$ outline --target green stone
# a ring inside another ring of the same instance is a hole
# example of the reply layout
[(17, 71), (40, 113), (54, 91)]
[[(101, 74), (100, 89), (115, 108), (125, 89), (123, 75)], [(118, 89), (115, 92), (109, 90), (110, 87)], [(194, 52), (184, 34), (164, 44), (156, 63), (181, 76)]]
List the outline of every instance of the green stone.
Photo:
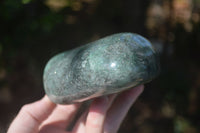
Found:
[(118, 33), (120, 34), (115, 34), (85, 45), (66, 52), (61, 53), (53, 57), (47, 64), (45, 68), (43, 78), (45, 91), (48, 96), (53, 102), (61, 104), (68, 104), (77, 102), (81, 102), (92, 98), (114, 93), (120, 92), (138, 85), (146, 83), (150, 81), (158, 75), (159, 71), (159, 65), (157, 57), (155, 52), (151, 44), (148, 40), (141, 36), (137, 34), (129, 33)]

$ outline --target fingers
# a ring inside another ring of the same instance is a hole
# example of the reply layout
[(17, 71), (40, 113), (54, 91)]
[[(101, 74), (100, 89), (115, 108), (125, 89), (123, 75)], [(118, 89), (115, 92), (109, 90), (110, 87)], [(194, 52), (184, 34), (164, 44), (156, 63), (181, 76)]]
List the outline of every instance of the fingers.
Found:
[(104, 126), (104, 133), (116, 133), (118, 130), (123, 120), (131, 106), (136, 100), (141, 93), (143, 92), (144, 86), (142, 85), (137, 87), (136, 87), (132, 89), (121, 93), (115, 100), (109, 110), (106, 117), (107, 117)]
[(88, 115), (86, 121), (86, 133), (102, 133), (103, 131), (104, 123), (104, 119), (105, 121), (107, 111), (111, 105), (115, 97), (115, 95), (111, 95), (113, 96), (107, 96), (99, 98), (98, 98), (95, 100), (93, 102), (90, 107)]
[(131, 106), (142, 92), (144, 88), (143, 84), (140, 86), (136, 87), (131, 90), (126, 91), (116, 96), (116, 94), (110, 97), (111, 98), (106, 97), (96, 98), (98, 99), (94, 100), (87, 114), (87, 112), (84, 113), (84, 114), (79, 120), (74, 128), (73, 133), (104, 133), (115, 133), (117, 132), (119, 128), (121, 123), (126, 115)]
[(49, 100), (47, 96), (45, 96), (45, 97), (38, 101), (30, 104), (24, 105), (21, 109), (19, 113), (11, 124), (9, 130), (8, 128), (8, 133), (34, 133), (38, 131), (38, 128), (41, 123), (49, 116), (55, 107), (56, 105)]
[(77, 122), (78, 123), (74, 126), (73, 133), (85, 133), (85, 122), (87, 117), (88, 111), (87, 109), (82, 115)]
[(43, 128), (48, 128), (52, 126), (55, 126), (63, 129), (67, 129), (66, 128), (70, 123), (75, 115), (80, 105), (81, 104), (73, 104), (71, 105), (57, 105), (57, 106), (48, 119), (44, 121), (40, 129), (42, 130), (46, 130)]
[(106, 117), (106, 113), (109, 108), (111, 105), (116, 95), (114, 94), (115, 95), (101, 97), (94, 100), (90, 106), (89, 110), (86, 111), (77, 122), (73, 130), (73, 133), (102, 133), (105, 119)]

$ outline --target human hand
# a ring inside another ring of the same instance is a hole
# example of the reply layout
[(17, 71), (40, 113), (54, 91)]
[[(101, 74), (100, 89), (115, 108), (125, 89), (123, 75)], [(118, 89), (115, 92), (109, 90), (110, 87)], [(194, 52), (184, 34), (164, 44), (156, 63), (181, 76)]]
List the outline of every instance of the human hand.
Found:
[(29, 104), (23, 106), (18, 114), (11, 124), (9, 128), (7, 133), (116, 133), (118, 130), (122, 122), (128, 111), (131, 106), (142, 92), (145, 86), (141, 85), (130, 90), (125, 91), (120, 94), (115, 94), (94, 99), (89, 108), (87, 112), (83, 113), (71, 131), (66, 131), (66, 129), (70, 124), (77, 112), (80, 106), (80, 103), (68, 105), (57, 105), (53, 103), (49, 100), (47, 96), (36, 102)]

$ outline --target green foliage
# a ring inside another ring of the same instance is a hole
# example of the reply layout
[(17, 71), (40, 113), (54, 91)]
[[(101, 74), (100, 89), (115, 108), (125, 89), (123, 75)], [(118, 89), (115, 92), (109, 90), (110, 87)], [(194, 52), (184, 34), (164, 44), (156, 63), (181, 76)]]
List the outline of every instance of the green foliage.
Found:
[(60, 13), (55, 13), (50, 11), (42, 2), (38, 1), (24, 0), (20, 1), (10, 0), (4, 0), (0, 6), (0, 10), (1, 14), (0, 19), (2, 20), (0, 23), (1, 23), (0, 28), (1, 29), (0, 34), (2, 38), (1, 40), (3, 44), (7, 46), (12, 45), (16, 46), (17, 47), (20, 45), (24, 45), (25, 40), (36, 35), (42, 34), (46, 32), (50, 32), (57, 24), (61, 23), (63, 19), (63, 15)]
[(188, 120), (183, 118), (184, 117), (176, 117), (174, 121), (174, 133), (196, 133), (197, 131)]
[(27, 4), (31, 2), (31, 0), (22, 0), (23, 5), (24, 4)]

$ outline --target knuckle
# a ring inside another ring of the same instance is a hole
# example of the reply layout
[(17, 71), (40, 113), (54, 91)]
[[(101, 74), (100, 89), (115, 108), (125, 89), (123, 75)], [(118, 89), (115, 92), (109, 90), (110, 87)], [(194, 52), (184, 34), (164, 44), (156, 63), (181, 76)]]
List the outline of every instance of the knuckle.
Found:
[(24, 112), (25, 111), (29, 110), (30, 109), (30, 105), (28, 104), (26, 104), (22, 106), (20, 111)]

